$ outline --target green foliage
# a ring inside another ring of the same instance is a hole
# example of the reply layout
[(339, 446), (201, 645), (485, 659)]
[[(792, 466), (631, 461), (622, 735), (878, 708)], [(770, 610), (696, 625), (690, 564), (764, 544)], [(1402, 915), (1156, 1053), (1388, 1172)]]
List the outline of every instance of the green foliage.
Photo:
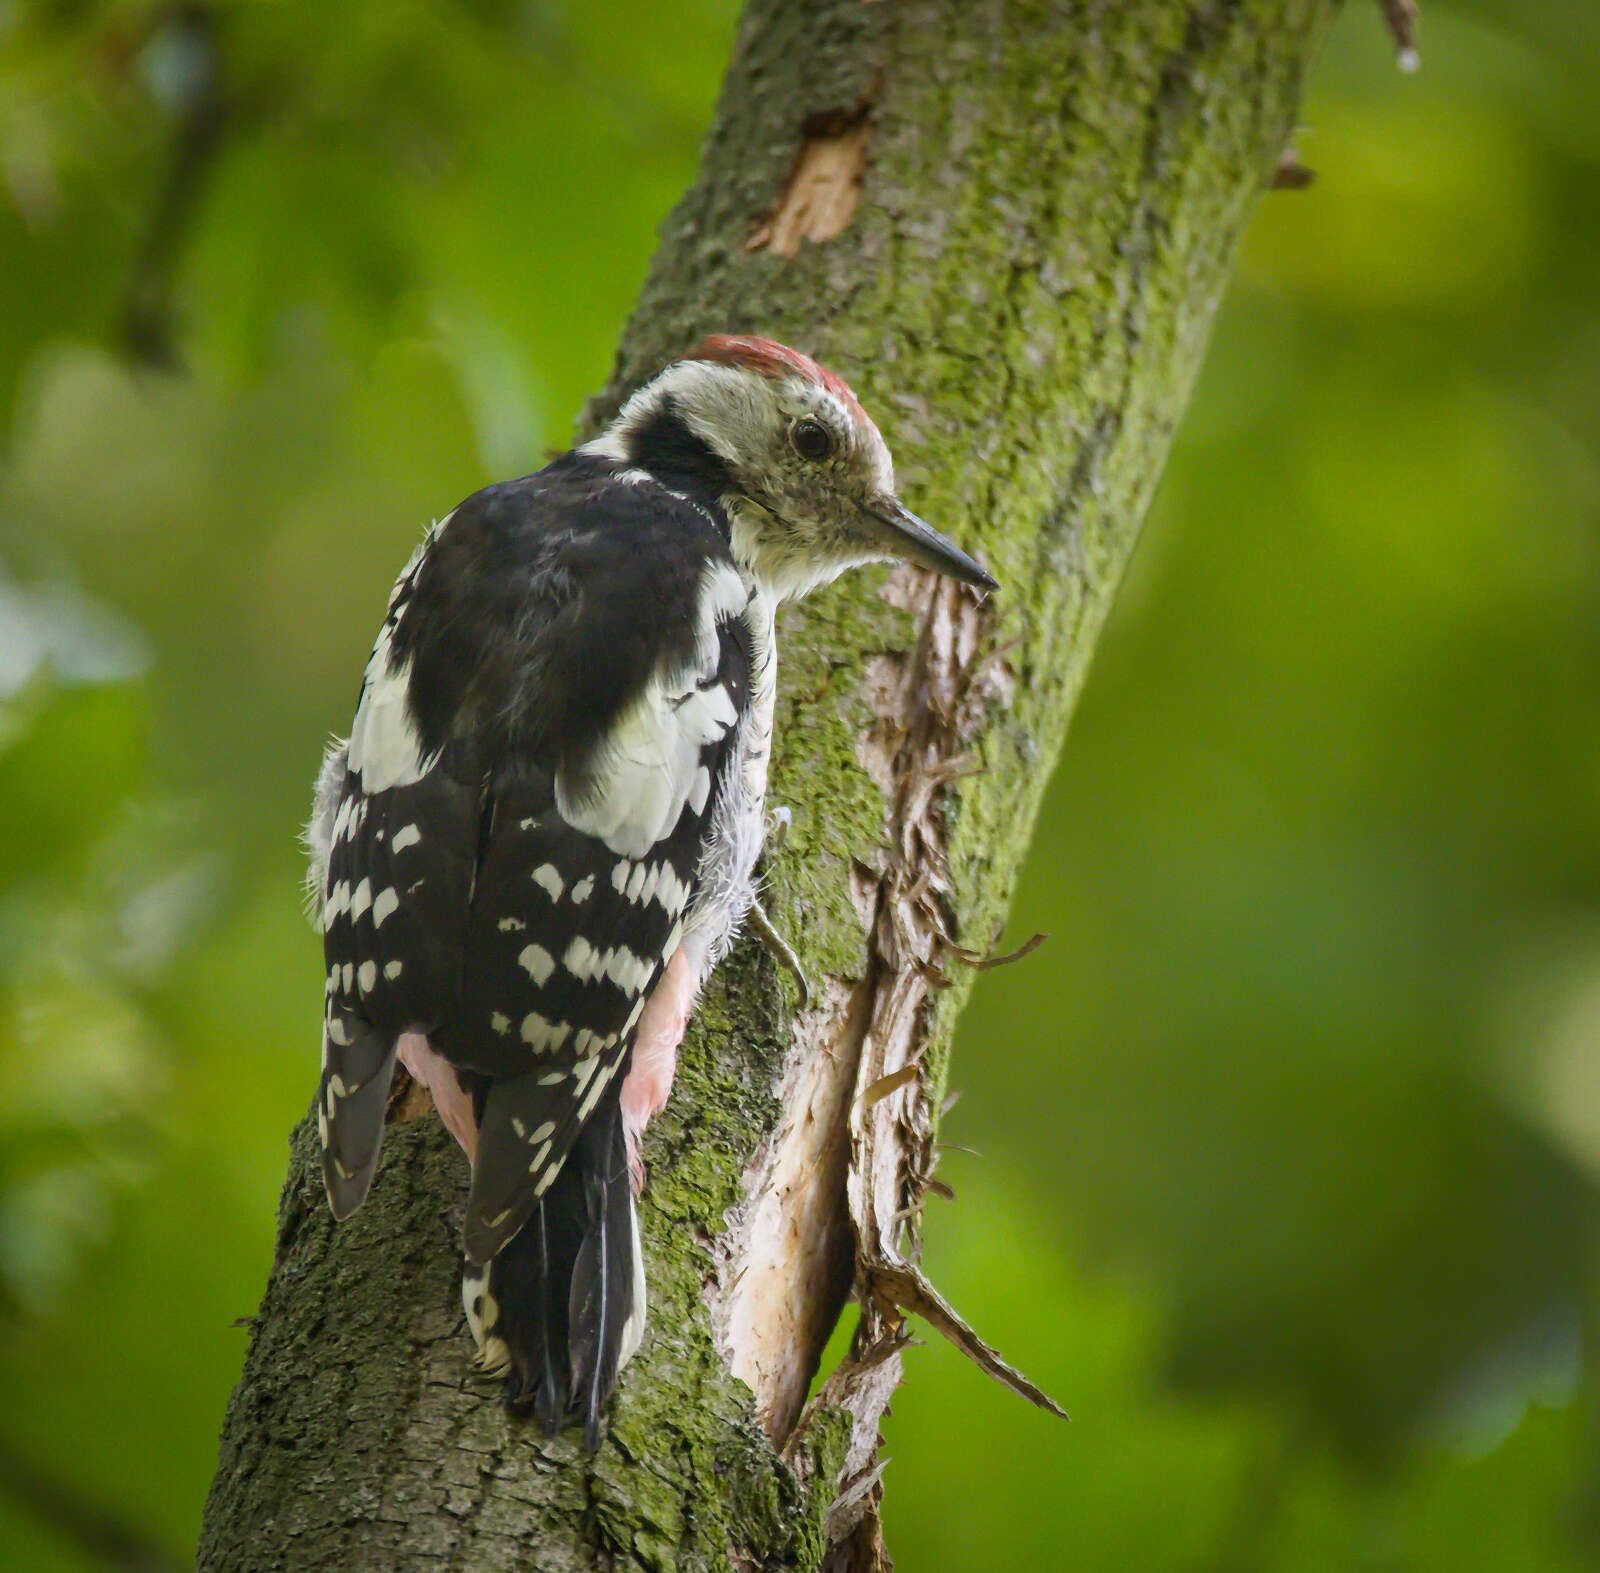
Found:
[[(1600, 1152), (1600, 651), (1600, 388), (1600, 135), (1591, 107), (1600, 29), (1584, 0), (1429, 9), (1421, 77), (1394, 74), (1374, 17), (1350, 7), (1304, 116), (1315, 187), (1266, 198), (1202, 385), (1050, 794), (1013, 928), (1053, 934), (1035, 957), (980, 980), (951, 1064), (965, 1099), (946, 1124), (955, 1206), (930, 1201), (929, 1266), (958, 1306), (1075, 1413), (1070, 1429), (1027, 1411), (939, 1347), (915, 1352), (889, 1428), (888, 1537), (906, 1569), (1577, 1569), (1597, 1480), (1579, 1349), (1594, 1316), (1593, 1189)], [(268, 1263), (286, 1140), (314, 1079), (319, 957), (300, 916), (295, 835), (323, 736), (344, 723), (389, 580), (423, 525), (485, 479), (535, 465), (600, 381), (662, 216), (687, 179), (733, 33), (730, 4), (281, 3), (194, 12), (110, 2), (12, 7), (0, 16), (0, 562), (0, 1210), (0, 1439), (173, 1548), (192, 1542), (224, 1403)], [(0, 1493), (0, 1567), (91, 1566)], [(128, 365), (129, 340), (181, 362), (182, 375)]]

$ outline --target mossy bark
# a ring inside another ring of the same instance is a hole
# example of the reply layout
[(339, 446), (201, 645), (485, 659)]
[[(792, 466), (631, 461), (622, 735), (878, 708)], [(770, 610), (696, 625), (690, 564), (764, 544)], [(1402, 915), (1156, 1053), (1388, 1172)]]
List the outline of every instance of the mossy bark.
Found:
[[(785, 612), (773, 801), (794, 809), (794, 829), (769, 870), (769, 910), (797, 946), (818, 994), (804, 1014), (761, 950), (743, 941), (708, 989), (685, 1047), (671, 1105), (651, 1130), (644, 1220), (651, 1331), (625, 1379), (599, 1456), (507, 1415), (470, 1376), (456, 1281), (464, 1165), (432, 1115), (392, 1128), (373, 1195), (355, 1219), (335, 1229), (322, 1196), (309, 1125), (295, 1132), (274, 1265), (243, 1376), (229, 1406), (198, 1558), (203, 1570), (867, 1568), (884, 1564), (876, 1514), (875, 1425), (897, 1378), (901, 1307), (936, 1309), (914, 1282), (917, 1224), (967, 950), (992, 943), (1096, 636), (1134, 542), (1250, 211), (1283, 148), (1332, 0), (750, 0), (698, 180), (666, 224), (654, 268), (593, 421), (660, 363), (710, 331), (757, 331), (808, 349), (851, 381), (899, 457), (902, 495), (992, 568), (1004, 589), (986, 603), (907, 571), (861, 573)], [(797, 1422), (805, 1383), (852, 1282), (863, 1307), (853, 1362)], [(806, 184), (829, 186), (808, 218)]]

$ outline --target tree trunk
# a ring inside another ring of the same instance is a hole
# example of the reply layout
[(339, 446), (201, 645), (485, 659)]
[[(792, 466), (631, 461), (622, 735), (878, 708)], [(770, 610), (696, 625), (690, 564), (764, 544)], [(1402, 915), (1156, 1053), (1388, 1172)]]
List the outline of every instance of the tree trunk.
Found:
[[(599, 1455), (508, 1415), (470, 1372), (456, 1273), (466, 1166), (432, 1114), (393, 1127), (370, 1200), (336, 1229), (322, 1195), (310, 1123), (295, 1132), (274, 1263), (244, 1373), (230, 1404), (198, 1556), (202, 1570), (886, 1568), (878, 1520), (877, 1425), (897, 1379), (904, 1312), (929, 1318), (1004, 1379), (1020, 1382), (966, 1332), (914, 1265), (952, 1028), (974, 957), (993, 942), (1088, 659), (1156, 481), (1247, 218), (1284, 145), (1332, 0), (750, 0), (698, 180), (672, 216), (595, 421), (631, 386), (708, 331), (761, 331), (811, 351), (851, 381), (886, 433), (911, 504), (989, 564), (1003, 589), (987, 601), (913, 570), (859, 574), (785, 613), (772, 801), (794, 809), (793, 832), (769, 862), (768, 910), (798, 948), (814, 989), (808, 1009), (755, 943), (743, 941), (708, 988), (685, 1046), (673, 1099), (646, 1144), (651, 1178), (641, 1207), (651, 1298), (647, 1342), (627, 1372)], [(852, 1359), (802, 1411), (822, 1348), (852, 1288), (861, 1307)]]

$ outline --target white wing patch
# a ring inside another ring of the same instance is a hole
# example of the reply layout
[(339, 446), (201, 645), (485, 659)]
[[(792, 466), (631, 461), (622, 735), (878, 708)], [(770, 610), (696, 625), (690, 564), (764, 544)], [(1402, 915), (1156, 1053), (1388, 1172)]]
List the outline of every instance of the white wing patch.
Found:
[(530, 1012), (525, 1016), (521, 1026), (520, 1037), (536, 1053), (558, 1051), (572, 1032), (571, 1024), (552, 1022), (537, 1012)]
[(519, 963), (540, 987), (546, 983), (555, 969), (556, 964), (555, 959), (547, 950), (536, 944), (528, 944), (520, 954)]
[(738, 712), (726, 687), (714, 680), (720, 657), (720, 624), (744, 611), (753, 592), (739, 571), (727, 563), (710, 564), (701, 579), (693, 660), (686, 669), (655, 672), (638, 700), (624, 713), (603, 745), (599, 763), (582, 790), (576, 792), (563, 771), (556, 774), (556, 808), (573, 827), (597, 838), (619, 857), (638, 859), (672, 831), (687, 803), (702, 811), (711, 780), (700, 764), (701, 749), (721, 739), (738, 721)]
[(644, 990), (654, 973), (655, 964), (651, 959), (636, 955), (625, 946), (597, 949), (580, 934), (571, 941), (562, 958), (562, 966), (581, 982), (608, 979), (627, 994), (637, 994)]
[(419, 781), (433, 762), (425, 757), (409, 709), (410, 662), (392, 666), (391, 628), (387, 620), (381, 629), (366, 669), (362, 694), (349, 741), (348, 768), (360, 773), (363, 792), (372, 794)]
[(436, 536), (450, 524), (453, 513), (431, 527), (396, 582), (389, 599), (390, 616), (385, 618), (365, 670), (362, 693), (348, 746), (348, 769), (360, 772), (362, 791), (368, 795), (420, 780), (435, 761), (424, 756), (407, 703), (410, 675), (409, 661), (394, 667), (392, 650), (393, 616), (396, 603), (408, 592), (423, 557)]

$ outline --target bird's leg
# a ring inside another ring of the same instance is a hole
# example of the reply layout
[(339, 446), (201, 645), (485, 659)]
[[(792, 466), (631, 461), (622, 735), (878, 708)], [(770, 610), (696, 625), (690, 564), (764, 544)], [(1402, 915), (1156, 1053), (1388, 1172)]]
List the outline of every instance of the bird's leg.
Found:
[[(791, 975), (796, 985), (799, 1008), (804, 1009), (810, 1002), (811, 990), (796, 952), (776, 928), (757, 898), (752, 900), (747, 919), (749, 926), (773, 960)], [(768, 845), (770, 854), (775, 855), (783, 848), (794, 817), (789, 808), (781, 806), (773, 809), (768, 816)]]
[(652, 991), (641, 1017), (633, 1044), (631, 1064), (620, 1093), (622, 1120), (630, 1175), (635, 1195), (642, 1193), (645, 1175), (641, 1151), (642, 1136), (650, 1119), (666, 1104), (674, 1078), (677, 1054), (694, 1001), (696, 987), (687, 956), (680, 945)]
[(443, 1123), (461, 1147), (470, 1162), (475, 1162), (478, 1131), (472, 1099), (463, 1089), (454, 1067), (432, 1049), (426, 1036), (420, 1032), (410, 1031), (401, 1034), (397, 1044), (399, 1059), (413, 1078), (428, 1090)]

